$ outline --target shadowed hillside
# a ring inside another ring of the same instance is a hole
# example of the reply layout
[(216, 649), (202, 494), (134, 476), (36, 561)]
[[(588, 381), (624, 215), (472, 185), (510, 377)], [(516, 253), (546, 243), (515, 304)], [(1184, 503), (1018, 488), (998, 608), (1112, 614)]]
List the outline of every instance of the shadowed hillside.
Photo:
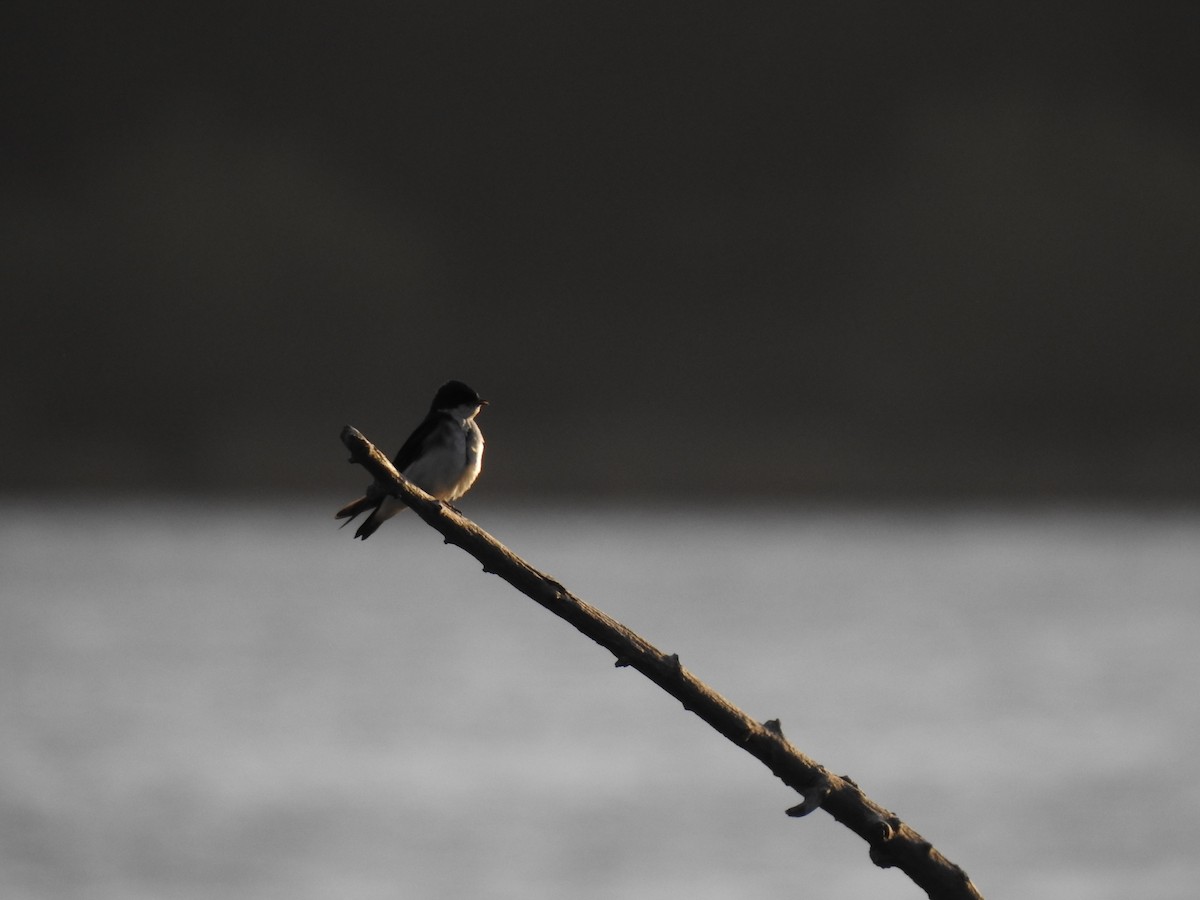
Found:
[(465, 378), (493, 401), (483, 420), (490, 452), (481, 491), (748, 492), (761, 495), (1082, 494), (1195, 498), (1200, 492), (1200, 317), (1194, 297), (1200, 280), (1200, 144), (1193, 82), (1200, 14), (1185, 4), (1143, 10), (1051, 4), (833, 4), (751, 13), (719, 4), (418, 4), (247, 4), (229, 12), (125, 2), (70, 12), (28, 5), (5, 40), (4, 317), (10, 346), (2, 361), (3, 489), (329, 490), (347, 483), (337, 431), (349, 421), (381, 445), (396, 448), (445, 378)]

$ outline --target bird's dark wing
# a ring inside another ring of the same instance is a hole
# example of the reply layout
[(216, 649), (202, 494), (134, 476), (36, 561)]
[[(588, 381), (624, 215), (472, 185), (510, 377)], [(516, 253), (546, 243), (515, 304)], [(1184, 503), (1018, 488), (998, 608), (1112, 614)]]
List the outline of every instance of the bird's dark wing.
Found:
[(399, 450), (393, 460), (394, 467), (402, 473), (422, 454), (429, 439), (436, 432), (440, 419), (448, 415), (441, 412), (431, 412), (412, 433)]

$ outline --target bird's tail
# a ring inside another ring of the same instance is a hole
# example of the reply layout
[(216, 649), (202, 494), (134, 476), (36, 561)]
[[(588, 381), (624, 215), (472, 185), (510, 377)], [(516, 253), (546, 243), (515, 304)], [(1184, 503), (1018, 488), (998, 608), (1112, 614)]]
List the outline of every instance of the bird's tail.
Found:
[(371, 513), (356, 530), (355, 539), (367, 540), (380, 526), (385, 519), (379, 515), (379, 509), (375, 508)]
[(345, 505), (335, 513), (335, 519), (345, 519), (341, 526), (344, 527), (350, 523), (355, 518), (362, 513), (373, 508), (379, 504), (378, 498), (371, 498), (367, 496), (363, 496)]
[(356, 530), (355, 538), (365, 540), (373, 534), (386, 520), (407, 507), (392, 498), (374, 496), (369, 491), (366, 496), (356, 499), (339, 510), (335, 515), (335, 519), (345, 519), (342, 528), (363, 512), (370, 510), (369, 514)]

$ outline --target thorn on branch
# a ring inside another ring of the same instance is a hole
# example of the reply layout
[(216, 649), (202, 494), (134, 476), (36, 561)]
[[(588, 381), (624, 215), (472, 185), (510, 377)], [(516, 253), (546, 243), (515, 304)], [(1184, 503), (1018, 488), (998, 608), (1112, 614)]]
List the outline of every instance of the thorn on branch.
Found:
[(762, 723), (763, 727), (767, 730), (783, 738), (783, 734), (780, 720), (776, 718), (774, 719), (770, 719)]
[(823, 774), (814, 783), (802, 789), (798, 789), (804, 798), (804, 802), (785, 811), (789, 817), (797, 818), (805, 816), (819, 808), (831, 792), (831, 785), (827, 776)]
[(869, 849), (869, 858), (878, 868), (889, 868), (893, 866), (899, 858), (898, 854), (894, 853), (891, 848), (890, 842), (887, 843), (871, 845)]

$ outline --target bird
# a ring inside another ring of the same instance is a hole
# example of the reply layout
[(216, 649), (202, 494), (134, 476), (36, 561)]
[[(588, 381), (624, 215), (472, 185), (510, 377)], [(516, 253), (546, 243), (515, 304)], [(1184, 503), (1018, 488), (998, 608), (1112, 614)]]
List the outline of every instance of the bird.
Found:
[[(475, 419), (487, 402), (462, 381), (452, 380), (442, 385), (435, 394), (429, 412), (400, 448), (393, 461), (394, 467), (412, 483), (439, 500), (453, 501), (463, 496), (473, 485), (481, 470), (485, 442)], [(363, 512), (371, 511), (355, 532), (355, 538), (366, 540), (388, 519), (407, 508), (404, 502), (369, 487), (365, 495), (343, 506), (335, 515), (335, 519), (346, 519), (342, 528)]]

